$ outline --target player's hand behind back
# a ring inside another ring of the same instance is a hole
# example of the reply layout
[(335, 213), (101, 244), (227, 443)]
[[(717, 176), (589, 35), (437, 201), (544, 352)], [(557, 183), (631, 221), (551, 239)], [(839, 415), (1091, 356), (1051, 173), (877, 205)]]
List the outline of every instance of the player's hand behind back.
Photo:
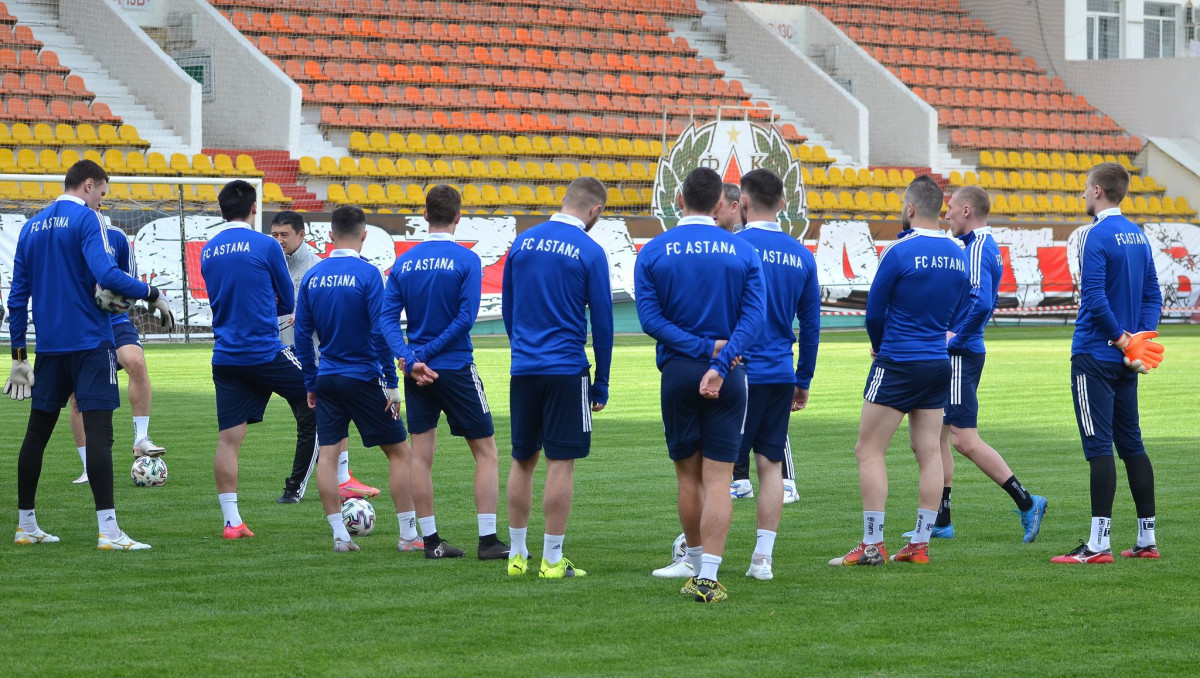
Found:
[(795, 387), (791, 410), (793, 412), (799, 411), (805, 408), (809, 399), (809, 390)]
[(702, 397), (709, 399), (718, 399), (720, 391), (723, 385), (724, 378), (714, 369), (710, 368), (704, 375), (700, 383), (699, 390)]
[(430, 368), (424, 363), (418, 362), (413, 364), (412, 368), (409, 374), (417, 383), (418, 386), (425, 386), (430, 384), (438, 378), (438, 374)]

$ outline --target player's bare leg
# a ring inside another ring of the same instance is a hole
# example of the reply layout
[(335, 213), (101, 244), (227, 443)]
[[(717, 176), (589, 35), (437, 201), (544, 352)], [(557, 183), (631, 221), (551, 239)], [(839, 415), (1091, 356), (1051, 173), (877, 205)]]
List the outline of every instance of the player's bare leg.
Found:
[(343, 522), (341, 512), (341, 499), (338, 487), (338, 451), (344, 444), (348, 444), (348, 438), (345, 438), (332, 445), (319, 446), (316, 471), (318, 491), (323, 509), (333, 533), (334, 543), (334, 551), (342, 552), (359, 550), (357, 545), (352, 540)]
[(864, 511), (884, 512), (888, 493), (888, 484), (885, 455), (889, 443), (905, 415), (898, 410), (886, 406), (864, 401), (860, 421), (859, 433), (855, 448), (855, 456), (858, 464), (860, 489)]
[(919, 470), (919, 487), (918, 506), (922, 509), (936, 512), (944, 479), (941, 464), (940, 434), (942, 410), (919, 409), (911, 412), (909, 416), (909, 425), (910, 443), (917, 461)]
[(547, 473), (543, 499), (543, 508), (545, 515), (546, 533), (554, 535), (563, 535), (568, 522), (573, 495), (573, 485), (574, 459), (551, 459), (547, 458)]
[(701, 521), (704, 504), (703, 483), (701, 467), (702, 454), (698, 451), (689, 458), (674, 462), (678, 486), (678, 514), (687, 545), (693, 548), (702, 547)]
[(970, 460), (982, 471), (995, 482), (1002, 485), (1013, 473), (1008, 465), (997, 451), (980, 438), (978, 428), (960, 428), (953, 426), (949, 426), (950, 434), (954, 449)]
[(412, 448), (407, 441), (395, 444), (381, 446), (388, 459), (389, 465), (389, 490), (392, 496), (395, 509), (397, 513), (401, 513), (415, 510), (411, 492), (411, 468)]
[(436, 447), (436, 428), (420, 433), (410, 434), (411, 445), (410, 484), (412, 500), (419, 520), (434, 517), (434, 502), (432, 476), (432, 465)]
[(152, 389), (142, 347), (136, 344), (130, 344), (116, 349), (117, 360), (128, 376), (128, 396), (135, 429), (133, 448), (134, 456), (158, 456), (164, 453), (165, 449), (155, 444), (149, 439), (148, 430), (152, 398)]
[(533, 477), (540, 455), (540, 451), (527, 459), (512, 459), (506, 487), (506, 500), (511, 548), (508, 561), (507, 573), (511, 576), (526, 574), (527, 568), (527, 560), (530, 555), (526, 540), (532, 504), (532, 489)]
[(767, 580), (773, 579), (772, 561), (774, 544), (778, 531), (785, 494), (783, 477), (784, 461), (775, 462), (760, 454), (755, 454), (760, 493), (757, 496), (757, 527), (755, 547), (751, 557), (751, 565), (746, 574), (756, 579)]
[(238, 467), (239, 452), (247, 430), (247, 423), (242, 424), (219, 431), (218, 443), (214, 459), (214, 474), (218, 491), (218, 498), (222, 511), (225, 525), (224, 535), (227, 540), (253, 536), (241, 518), (237, 505)]
[[(732, 481), (732, 462), (721, 462), (703, 457), (701, 463), (702, 487), (704, 501), (700, 528), (704, 554), (722, 557), (730, 526), (732, 510), (732, 499), (727, 489)], [(782, 503), (782, 480), (780, 484), (778, 499)]]
[(475, 467), (473, 488), (477, 511), (481, 514), (495, 514), (498, 506), (498, 450), (493, 435), (486, 438), (470, 439), (466, 440), (474, 457)]

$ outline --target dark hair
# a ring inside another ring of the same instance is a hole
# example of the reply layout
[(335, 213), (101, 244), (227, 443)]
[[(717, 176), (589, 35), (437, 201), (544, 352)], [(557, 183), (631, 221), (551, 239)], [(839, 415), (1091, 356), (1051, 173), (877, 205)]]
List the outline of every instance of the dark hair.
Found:
[(462, 201), (459, 192), (453, 187), (442, 183), (431, 188), (426, 195), (426, 203), (425, 208), (428, 213), (429, 225), (433, 227), (447, 226), (454, 222), (456, 216), (460, 213)]
[(101, 166), (92, 160), (83, 159), (70, 166), (64, 177), (64, 190), (73, 190), (79, 188), (86, 180), (91, 179), (96, 183), (109, 182), (109, 176)]
[(276, 214), (272, 220), (271, 226), (280, 225), (280, 224), (290, 226), (296, 234), (304, 233), (306, 229), (304, 219), (302, 215), (294, 211), (283, 211)]
[(226, 184), (221, 190), (218, 196), (218, 201), (223, 219), (229, 221), (245, 219), (250, 215), (257, 199), (257, 194), (253, 186), (244, 180), (233, 180)]
[(735, 202), (740, 202), (742, 197), (742, 188), (737, 184), (729, 182), (725, 182), (723, 185), (723, 196), (726, 202), (730, 203)]
[(741, 188), (743, 199), (749, 202), (756, 208), (777, 209), (780, 202), (783, 198), (784, 188), (782, 180), (772, 171), (764, 168), (759, 168), (744, 174), (741, 179)]
[(905, 193), (905, 200), (914, 205), (917, 216), (928, 219), (938, 219), (941, 214), (945, 198), (942, 188), (929, 175), (923, 175), (915, 178), (908, 186)]
[(331, 216), (331, 229), (334, 239), (357, 236), (364, 231), (366, 224), (366, 216), (362, 209), (355, 206), (343, 205), (334, 210)]
[(711, 213), (721, 198), (723, 190), (723, 183), (721, 177), (714, 170), (704, 167), (699, 167), (688, 173), (682, 183), (681, 188), (684, 204), (690, 211), (705, 213)]
[(987, 192), (983, 188), (973, 185), (969, 185), (959, 189), (954, 193), (971, 206), (973, 215), (984, 220), (989, 215), (991, 207), (991, 202)]
[(589, 209), (598, 204), (607, 205), (608, 196), (606, 187), (601, 181), (593, 177), (579, 177), (570, 183), (563, 198), (563, 205), (582, 210)]
[(1093, 185), (1098, 186), (1102, 189), (1107, 200), (1114, 203), (1119, 203), (1123, 200), (1127, 193), (1130, 181), (1130, 176), (1127, 170), (1120, 164), (1113, 162), (1105, 162), (1094, 166), (1088, 171), (1087, 180)]

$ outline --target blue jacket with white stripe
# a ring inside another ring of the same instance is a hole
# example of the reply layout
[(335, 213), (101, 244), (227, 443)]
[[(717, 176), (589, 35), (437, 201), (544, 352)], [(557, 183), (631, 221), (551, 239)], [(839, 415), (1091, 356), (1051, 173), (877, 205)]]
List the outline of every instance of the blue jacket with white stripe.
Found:
[(983, 336), (985, 328), (998, 302), (998, 290), (1003, 271), (1003, 262), (1001, 252), (992, 235), (990, 227), (983, 226), (960, 237), (966, 248), (966, 254), (970, 280), (970, 290), (967, 302), (958, 314), (951, 329), (955, 334), (948, 344), (948, 349), (981, 354), (986, 352)]

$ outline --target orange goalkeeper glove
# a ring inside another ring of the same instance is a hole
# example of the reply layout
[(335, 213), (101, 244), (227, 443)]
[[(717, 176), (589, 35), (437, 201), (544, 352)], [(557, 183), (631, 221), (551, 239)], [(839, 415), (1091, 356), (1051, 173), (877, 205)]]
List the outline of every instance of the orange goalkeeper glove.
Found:
[(1164, 353), (1164, 346), (1151, 340), (1158, 336), (1157, 332), (1151, 331), (1145, 331), (1132, 334), (1125, 331), (1117, 341), (1111, 343), (1124, 353), (1124, 362), (1126, 366), (1142, 374), (1147, 374), (1152, 369), (1157, 367), (1161, 364)]

